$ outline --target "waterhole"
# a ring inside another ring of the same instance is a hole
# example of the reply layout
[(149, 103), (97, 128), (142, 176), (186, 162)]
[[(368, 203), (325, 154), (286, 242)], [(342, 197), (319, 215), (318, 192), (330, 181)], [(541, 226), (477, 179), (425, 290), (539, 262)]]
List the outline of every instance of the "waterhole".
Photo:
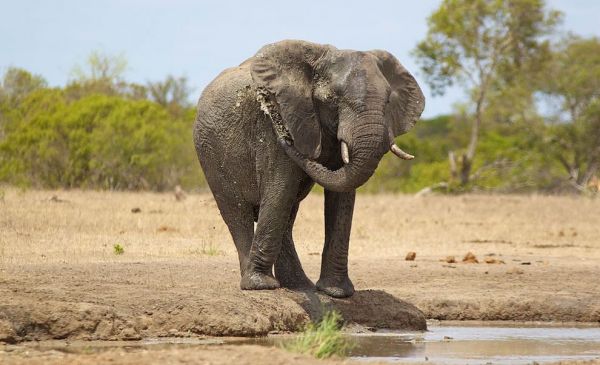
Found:
[[(523, 364), (554, 362), (568, 360), (584, 360), (600, 358), (600, 327), (576, 327), (536, 326), (518, 327), (514, 325), (478, 326), (450, 326), (430, 325), (428, 332), (409, 332), (387, 331), (350, 335), (355, 345), (350, 351), (349, 356), (357, 360), (387, 362), (422, 362), (427, 361), (437, 364)], [(282, 336), (263, 339), (254, 339), (255, 343), (267, 345), (279, 345), (283, 342), (292, 340), (292, 338)]]
[[(360, 333), (352, 333), (347, 335), (354, 344), (349, 354), (350, 358), (367, 363), (371, 361), (385, 362), (449, 364), (528, 364), (575, 360), (600, 359), (600, 326), (567, 326), (529, 325), (514, 323), (512, 324), (450, 325), (430, 324), (427, 332), (379, 331)], [(226, 344), (230, 345), (255, 344), (266, 346), (282, 346), (285, 342), (294, 340), (294, 335), (274, 335), (261, 338), (161, 338), (119, 342), (107, 341), (46, 341), (6, 346), (6, 350), (17, 353), (34, 348), (39, 351), (56, 351), (82, 355), (119, 348), (129, 351), (138, 351), (142, 349), (172, 349), (181, 348), (202, 350), (209, 346)]]

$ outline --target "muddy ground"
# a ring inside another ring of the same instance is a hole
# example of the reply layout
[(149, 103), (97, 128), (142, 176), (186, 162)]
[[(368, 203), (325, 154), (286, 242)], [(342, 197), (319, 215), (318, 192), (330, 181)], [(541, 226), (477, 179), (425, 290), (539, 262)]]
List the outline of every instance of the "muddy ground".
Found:
[(71, 352), (48, 350), (37, 350), (33, 349), (21, 350), (11, 353), (0, 353), (0, 361), (6, 365), (60, 365), (67, 364), (72, 365), (79, 364), (83, 365), (106, 364), (135, 365), (142, 364), (189, 364), (212, 365), (228, 365), (232, 364), (241, 365), (267, 364), (272, 365), (302, 365), (315, 364), (330, 365), (351, 363), (340, 359), (326, 360), (317, 360), (308, 356), (289, 353), (280, 349), (263, 347), (255, 345), (208, 345), (191, 348), (174, 348), (168, 349), (152, 348), (124, 349), (114, 348), (95, 351)]
[(272, 291), (243, 291), (239, 290), (237, 266), (225, 258), (216, 258), (202, 264), (178, 261), (151, 263), (108, 263), (63, 265), (59, 264), (48, 264), (6, 269), (2, 276), (11, 279), (0, 282), (0, 295), (3, 299), (0, 305), (0, 339), (6, 342), (15, 342), (26, 340), (61, 339), (70, 338), (100, 340), (133, 340), (150, 337), (206, 335), (211, 336), (262, 336), (274, 331), (297, 331), (311, 318), (317, 319), (324, 307), (332, 306), (339, 310), (347, 321), (374, 327), (425, 329), (425, 317), (411, 305), (383, 291), (366, 289), (358, 291), (352, 298), (334, 300), (314, 292), (295, 292), (284, 289)]
[[(351, 242), (350, 274), (358, 291), (352, 299), (333, 300), (313, 292), (294, 292), (284, 289), (266, 292), (240, 292), (237, 255), (210, 194), (192, 194), (180, 203), (170, 194), (42, 191), (23, 192), (8, 188), (0, 205), (0, 340), (8, 343), (29, 340), (65, 339), (126, 340), (166, 336), (254, 336), (276, 331), (295, 331), (331, 306), (341, 311), (346, 321), (366, 327), (423, 329), (425, 318), (448, 320), (488, 320), (600, 322), (600, 200), (573, 197), (497, 196), (420, 197), (385, 195), (358, 197)], [(301, 207), (294, 235), (302, 263), (311, 279), (318, 278), (323, 235), (322, 196), (313, 193)], [(465, 253), (472, 252), (479, 263), (462, 263)], [(409, 251), (417, 252), (415, 261), (404, 260)], [(114, 246), (120, 245), (125, 252), (117, 255)]]

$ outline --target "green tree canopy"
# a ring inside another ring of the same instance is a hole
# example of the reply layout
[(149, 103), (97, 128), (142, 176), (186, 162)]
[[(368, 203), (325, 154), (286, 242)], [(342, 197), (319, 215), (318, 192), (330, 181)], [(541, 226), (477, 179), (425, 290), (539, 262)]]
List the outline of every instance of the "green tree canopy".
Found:
[(549, 130), (551, 143), (551, 153), (560, 162), (567, 172), (573, 185), (578, 189), (584, 189), (590, 180), (600, 168), (600, 40), (596, 38), (583, 38), (570, 36), (558, 44), (554, 49), (552, 61), (545, 72), (553, 77), (544, 78), (543, 91), (548, 95), (551, 106), (553, 124)]
[[(459, 158), (460, 171), (452, 171), (452, 176), (459, 175), (461, 185), (466, 186), (471, 180), (472, 167), (483, 121), (491, 94), (501, 94), (505, 90), (513, 88), (521, 93), (520, 97), (530, 101), (533, 89), (515, 88), (516, 83), (536, 68), (530, 65), (542, 62), (547, 57), (549, 45), (547, 38), (553, 31), (560, 18), (559, 12), (546, 9), (544, 0), (444, 0), (440, 6), (428, 19), (428, 32), (425, 39), (418, 44), (414, 53), (429, 84), (435, 94), (443, 94), (449, 86), (457, 84), (463, 87), (469, 95), (469, 111), (472, 115), (470, 138), (466, 150)], [(451, 161), (450, 166), (455, 166), (457, 162)]]
[[(40, 187), (80, 187), (118, 189), (148, 189), (163, 190), (179, 184), (186, 186), (201, 186), (203, 182), (191, 140), (191, 128), (194, 118), (194, 109), (182, 108), (176, 118), (166, 107), (146, 99), (136, 100), (129, 95), (115, 93), (119, 89), (112, 89), (107, 93), (105, 89), (79, 87), (75, 90), (81, 93), (73, 97), (74, 83), (64, 89), (56, 88), (45, 88), (45, 83), (39, 82), (24, 70), (11, 71), (5, 79), (11, 81), (3, 84), (10, 86), (2, 94), (11, 96), (11, 100), (0, 99), (0, 181), (21, 185)], [(13, 102), (15, 95), (20, 97)]]
[(30, 93), (38, 89), (47, 87), (47, 81), (41, 76), (32, 74), (25, 70), (14, 67), (9, 67), (5, 73), (0, 86), (0, 100), (4, 99), (8, 100), (19, 101)]

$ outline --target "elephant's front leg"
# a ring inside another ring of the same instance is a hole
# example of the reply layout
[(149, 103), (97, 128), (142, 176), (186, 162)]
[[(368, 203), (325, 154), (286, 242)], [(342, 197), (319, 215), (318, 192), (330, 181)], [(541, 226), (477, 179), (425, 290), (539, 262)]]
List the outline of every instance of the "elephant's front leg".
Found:
[(355, 191), (344, 193), (333, 192), (325, 190), (325, 243), (322, 255), (322, 262), (320, 278), (316, 285), (318, 289), (333, 297), (350, 297), (354, 292), (354, 287), (348, 276), (348, 254), (349, 242), (352, 220), (355, 198)]
[(298, 211), (299, 203), (298, 203), (293, 206), (286, 232), (283, 238), (282, 247), (279, 255), (274, 266), (275, 276), (280, 282), (281, 286), (291, 289), (305, 289), (314, 288), (314, 285), (306, 275), (302, 267), (296, 251), (292, 235), (294, 222)]

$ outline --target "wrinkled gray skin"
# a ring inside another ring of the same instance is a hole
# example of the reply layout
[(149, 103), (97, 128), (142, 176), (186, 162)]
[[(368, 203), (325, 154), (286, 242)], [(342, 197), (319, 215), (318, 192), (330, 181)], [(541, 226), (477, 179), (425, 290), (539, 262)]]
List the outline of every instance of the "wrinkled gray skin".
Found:
[[(325, 240), (320, 277), (316, 285), (318, 289), (333, 297), (349, 297), (355, 292), (348, 274), (348, 249), (356, 188), (365, 183), (373, 173), (383, 155), (389, 150), (395, 136), (405, 133), (413, 126), (424, 108), (424, 97), (415, 80), (390, 53), (379, 50), (364, 52), (337, 49), (331, 46), (299, 41), (283, 41), (266, 46), (239, 66), (225, 70), (205, 89), (199, 101), (194, 133), (194, 141), (199, 159), (222, 216), (230, 231), (239, 255), (242, 289), (309, 288), (314, 286), (305, 275), (294, 247), (292, 230), (300, 201), (306, 197), (315, 182), (325, 187)], [(340, 148), (342, 140), (348, 145), (349, 163), (343, 163)]]

